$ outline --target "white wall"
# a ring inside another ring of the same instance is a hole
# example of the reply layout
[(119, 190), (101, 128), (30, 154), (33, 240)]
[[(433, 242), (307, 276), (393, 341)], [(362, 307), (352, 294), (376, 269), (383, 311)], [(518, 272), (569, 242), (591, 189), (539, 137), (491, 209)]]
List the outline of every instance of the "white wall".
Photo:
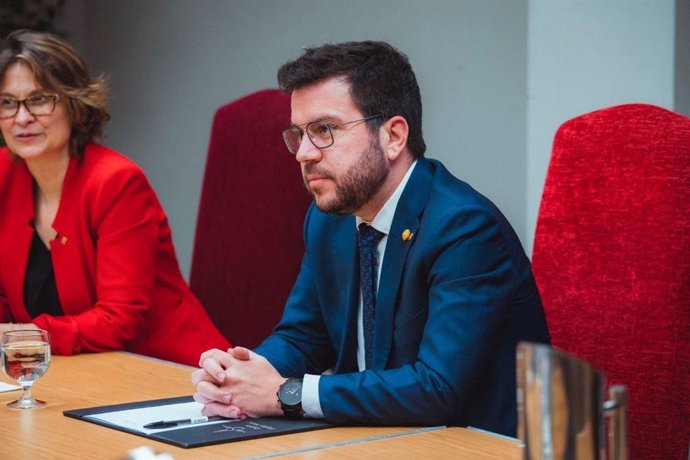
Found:
[[(108, 126), (106, 143), (134, 158), (147, 172), (169, 216), (183, 272), (188, 273), (194, 235), (196, 214), (210, 127), (214, 111), (223, 104), (258, 89), (276, 86), (275, 73), (280, 64), (299, 55), (303, 46), (348, 40), (378, 39), (387, 40), (408, 54), (419, 78), (424, 104), (424, 126), (429, 156), (441, 159), (456, 175), (467, 180), (499, 205), (524, 239), (526, 209), (525, 205), (526, 47), (526, 0), (500, 2), (441, 0), (319, 0), (275, 0), (191, 1), (179, 0), (104, 0), (71, 4), (74, 15), (86, 17), (85, 30), (75, 34), (93, 70), (107, 72), (112, 86), (111, 121)], [(297, 162), (293, 174), (299, 174)]]
[(630, 102), (646, 102), (674, 109), (674, 0), (580, 0), (574, 1), (530, 0), (528, 28), (527, 179), (527, 233), (531, 237), (524, 241), (527, 251), (531, 251), (540, 197), (548, 164), (553, 136), (561, 123), (575, 116), (603, 107)]
[(686, 43), (690, 33), (690, 10), (687, 0), (493, 0), (221, 0), (70, 0), (63, 21), (77, 47), (83, 52), (92, 68), (109, 74), (112, 90), (111, 114), (106, 143), (134, 158), (147, 172), (169, 216), (183, 273), (188, 274), (209, 131), (214, 111), (223, 104), (258, 89), (275, 86), (275, 71), (282, 63), (299, 55), (301, 47), (332, 41), (372, 39), (387, 40), (408, 54), (418, 76), (424, 102), (424, 128), (430, 157), (440, 158), (455, 173), (495, 201), (513, 224), (530, 254), (539, 202), (554, 132), (563, 121), (585, 112), (613, 104), (636, 101), (652, 103), (682, 111), (690, 109), (690, 57)]
[(675, 94), (674, 109), (679, 112), (690, 116), (690, 0), (676, 0), (675, 18)]

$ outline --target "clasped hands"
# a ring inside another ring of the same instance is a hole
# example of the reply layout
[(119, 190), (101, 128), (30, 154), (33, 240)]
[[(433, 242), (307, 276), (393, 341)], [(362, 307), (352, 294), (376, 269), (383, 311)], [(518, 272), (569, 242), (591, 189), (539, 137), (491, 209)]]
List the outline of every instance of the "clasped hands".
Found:
[(192, 373), (191, 379), (197, 390), (193, 396), (195, 401), (204, 404), (202, 414), (206, 416), (217, 415), (232, 418), (279, 416), (283, 414), (276, 395), (279, 387), (285, 380), (264, 357), (242, 347), (234, 347), (225, 352), (218, 349), (212, 349), (202, 353), (199, 363), (200, 368)]

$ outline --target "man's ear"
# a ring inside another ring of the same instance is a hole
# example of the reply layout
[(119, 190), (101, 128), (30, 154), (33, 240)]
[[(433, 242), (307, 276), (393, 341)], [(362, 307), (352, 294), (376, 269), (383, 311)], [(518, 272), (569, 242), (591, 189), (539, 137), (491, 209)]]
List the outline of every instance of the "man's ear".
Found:
[(409, 125), (404, 117), (397, 115), (387, 120), (382, 126), (381, 135), (381, 145), (389, 161), (394, 161), (405, 149), (407, 145), (407, 140), (409, 132)]

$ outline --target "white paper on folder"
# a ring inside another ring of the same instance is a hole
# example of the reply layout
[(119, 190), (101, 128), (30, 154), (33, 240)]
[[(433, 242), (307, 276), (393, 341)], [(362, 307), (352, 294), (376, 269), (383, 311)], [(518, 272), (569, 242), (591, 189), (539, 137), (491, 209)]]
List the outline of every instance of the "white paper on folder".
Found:
[[(186, 428), (196, 426), (192, 424), (180, 425), (175, 427), (162, 429), (145, 429), (143, 425), (158, 421), (171, 420), (192, 419), (201, 416), (202, 404), (193, 401), (191, 402), (170, 404), (166, 405), (143, 407), (132, 409), (101, 413), (85, 416), (84, 419), (98, 420), (113, 425), (148, 434), (168, 430)], [(228, 420), (217, 420), (203, 423), (207, 424), (228, 422)]]
[(2, 382), (0, 382), (0, 392), (6, 392), (10, 391), (19, 390), (21, 387), (17, 385), (13, 385)]

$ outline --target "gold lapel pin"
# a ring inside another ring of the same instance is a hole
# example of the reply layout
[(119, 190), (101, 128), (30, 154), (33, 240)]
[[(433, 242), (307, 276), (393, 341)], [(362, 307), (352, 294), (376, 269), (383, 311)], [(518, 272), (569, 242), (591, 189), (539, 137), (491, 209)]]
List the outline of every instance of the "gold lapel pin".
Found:
[(67, 244), (68, 238), (66, 236), (62, 236), (60, 240), (60, 242), (63, 246)]
[(414, 234), (408, 229), (405, 229), (402, 233), (402, 239), (403, 241), (407, 241), (412, 239)]

